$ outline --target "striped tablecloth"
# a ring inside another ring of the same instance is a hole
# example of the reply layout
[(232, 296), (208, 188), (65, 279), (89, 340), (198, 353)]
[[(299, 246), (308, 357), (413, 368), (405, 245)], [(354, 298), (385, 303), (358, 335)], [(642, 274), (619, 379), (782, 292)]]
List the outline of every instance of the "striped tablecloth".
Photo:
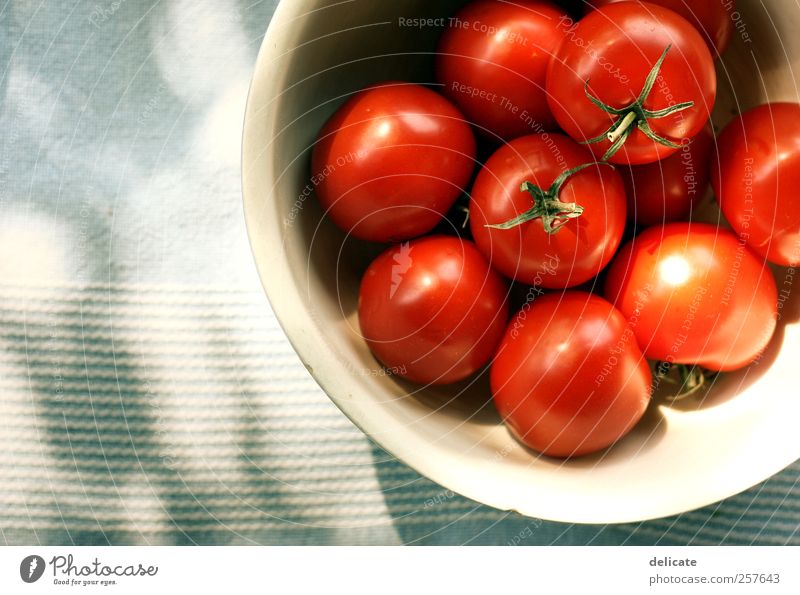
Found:
[(0, 7), (0, 50), (2, 54), (0, 164), (0, 535), (5, 544), (556, 544), (800, 544), (800, 493), (797, 464), (771, 480), (723, 503), (676, 517), (634, 525), (574, 526), (523, 518), (477, 505), (421, 477), (368, 440), (333, 406), (308, 375), (282, 333), (261, 290), (248, 249), (239, 193), (239, 143), (245, 95), (255, 57), (275, 1), (189, 0), (42, 3), (14, 0)]

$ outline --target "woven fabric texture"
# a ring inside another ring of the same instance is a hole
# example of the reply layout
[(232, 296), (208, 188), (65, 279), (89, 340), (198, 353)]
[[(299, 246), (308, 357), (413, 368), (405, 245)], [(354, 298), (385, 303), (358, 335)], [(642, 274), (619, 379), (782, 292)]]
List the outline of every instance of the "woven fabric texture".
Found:
[(308, 375), (280, 329), (261, 290), (248, 247), (240, 198), (239, 148), (246, 91), (257, 52), (276, 2), (272, 0), (189, 0), (41, 3), (15, 0), (0, 7), (0, 94), (0, 402), (0, 539), (5, 544), (715, 544), (800, 544), (800, 493), (797, 464), (763, 484), (722, 503), (673, 518), (622, 526), (575, 526), (530, 519), (480, 506), (423, 478), (372, 443), (336, 409)]

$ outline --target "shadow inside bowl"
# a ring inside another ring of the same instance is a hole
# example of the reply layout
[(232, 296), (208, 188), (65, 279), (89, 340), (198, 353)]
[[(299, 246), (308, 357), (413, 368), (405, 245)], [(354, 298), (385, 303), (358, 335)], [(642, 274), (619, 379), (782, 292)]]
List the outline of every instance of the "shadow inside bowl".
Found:
[(396, 376), (391, 378), (405, 393), (405, 398), (411, 398), (430, 409), (431, 414), (444, 415), (456, 422), (463, 423), (472, 423), (482, 425), (497, 425), (501, 423), (501, 419), (492, 402), (488, 368), (484, 368), (481, 372), (455, 384), (436, 386), (421, 386)]
[(658, 402), (653, 398), (643, 416), (631, 431), (609, 447), (594, 453), (570, 459), (558, 459), (551, 457), (546, 457), (533, 451), (539, 458), (539, 462), (558, 467), (568, 466), (573, 469), (591, 469), (599, 465), (619, 463), (630, 460), (652, 449), (657, 448), (667, 431), (667, 421)]
[(641, 419), (633, 429), (621, 439), (609, 447), (594, 453), (573, 458), (565, 459), (545, 456), (527, 447), (509, 432), (516, 441), (537, 460), (537, 464), (542, 464), (553, 468), (590, 469), (606, 464), (613, 464), (629, 460), (642, 455), (648, 451), (657, 447), (666, 434), (668, 424), (658, 401), (653, 398)]

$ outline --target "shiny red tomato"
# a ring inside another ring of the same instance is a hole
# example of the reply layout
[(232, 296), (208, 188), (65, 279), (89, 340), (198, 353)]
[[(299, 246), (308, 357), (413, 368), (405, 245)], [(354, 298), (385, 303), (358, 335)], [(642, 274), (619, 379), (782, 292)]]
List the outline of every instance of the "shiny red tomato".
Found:
[(621, 173), (626, 186), (626, 194), (628, 201), (628, 214), (640, 227), (687, 219), (696, 203), (704, 196), (709, 184), (711, 163), (714, 144), (714, 136), (710, 125), (706, 125), (697, 136), (685, 143), (681, 150), (661, 161), (648, 164), (633, 166)]
[(458, 381), (481, 369), (493, 355), (505, 328), (508, 316), (507, 285), (491, 268), (472, 242), (447, 236), (430, 236), (392, 247), (379, 256), (367, 269), (361, 283), (358, 309), (361, 332), (374, 355), (395, 374), (421, 384), (444, 384)]
[(547, 76), (547, 91), (551, 110), (564, 131), (577, 141), (587, 143), (598, 157), (617, 163), (639, 164), (657, 161), (675, 153), (683, 140), (695, 136), (707, 122), (716, 97), (716, 77), (713, 60), (700, 34), (688, 22), (673, 11), (655, 5), (621, 1), (593, 11), (571, 29), (550, 64)]
[(555, 121), (548, 106), (545, 91), (545, 77), (550, 58), (564, 38), (566, 14), (549, 2), (540, 0), (523, 0), (511, 3), (498, 0), (478, 0), (469, 4), (449, 20), (437, 51), (437, 76), (444, 92), (486, 136), (510, 139), (527, 134), (555, 128)]
[(718, 159), (714, 162), (712, 185), (725, 217), (740, 236), (760, 256), (780, 265), (793, 266), (800, 264), (800, 201), (797, 196), (800, 186), (800, 105), (792, 103), (774, 103), (760, 106), (744, 113), (729, 124), (720, 135), (718, 145)]
[(697, 223), (674, 223), (648, 229), (621, 249), (609, 268), (605, 294), (626, 316), (648, 358), (672, 363), (694, 365), (717, 371), (733, 370), (754, 362), (768, 344), (775, 330), (777, 315), (777, 290), (772, 274), (731, 231), (710, 225)]
[[(518, 138), (497, 150), (482, 168), (472, 188), (469, 215), (472, 234), (478, 246), (496, 269), (508, 277), (529, 284), (547, 288), (564, 288), (581, 284), (595, 276), (607, 265), (620, 244), (626, 221), (625, 190), (620, 174), (608, 165), (596, 164), (590, 151), (563, 135), (546, 133)], [(496, 227), (505, 224), (505, 229)]]
[(570, 291), (561, 294), (551, 294), (536, 298), (528, 310), (523, 309), (511, 323), (491, 367), (490, 380), (494, 402), (501, 416), (516, 436), (528, 446), (547, 455), (565, 457), (590, 453), (609, 446), (627, 433), (643, 415), (649, 403), (652, 379), (649, 367), (623, 315), (604, 299), (584, 292)]
[(355, 95), (340, 108), (324, 126), (313, 149), (311, 182), (326, 213), (339, 227), (361, 239), (383, 242), (396, 241), (421, 235), (431, 230), (465, 190), (475, 165), (475, 140), (470, 128), (459, 111), (442, 96), (421, 86), (407, 83), (384, 83), (367, 89)]
[[(730, 43), (734, 27), (734, 20), (733, 16), (736, 12), (735, 0), (647, 0), (652, 4), (656, 4), (674, 11), (679, 14), (696, 27), (704, 38), (712, 56), (716, 57), (722, 54)], [(593, 6), (599, 8), (609, 4), (628, 0), (588, 0), (587, 11)]]

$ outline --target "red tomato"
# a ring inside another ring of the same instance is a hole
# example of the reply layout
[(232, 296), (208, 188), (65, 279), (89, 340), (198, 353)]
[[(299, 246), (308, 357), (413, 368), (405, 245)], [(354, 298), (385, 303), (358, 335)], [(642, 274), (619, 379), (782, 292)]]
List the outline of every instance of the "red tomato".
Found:
[(519, 439), (532, 448), (547, 455), (562, 457), (582, 455), (607, 447), (625, 435), (641, 418), (649, 404), (652, 378), (649, 367), (623, 315), (604, 299), (584, 292), (570, 291), (561, 294), (551, 294), (536, 298), (527, 311), (523, 309), (511, 323), (491, 367), (490, 380), (494, 402), (501, 416)]
[[(713, 57), (721, 55), (729, 45), (734, 27), (734, 20), (731, 15), (737, 12), (734, 0), (703, 0), (699, 1), (685, 0), (649, 0), (649, 3), (658, 5), (672, 10), (679, 14), (696, 27), (704, 38)], [(587, 10), (593, 6), (599, 8), (609, 4), (627, 0), (588, 0)]]
[(457, 109), (437, 93), (417, 85), (405, 83), (384, 83), (367, 89), (355, 95), (340, 108), (324, 126), (313, 149), (311, 182), (326, 213), (339, 227), (359, 238), (383, 242), (396, 241), (420, 235), (431, 230), (465, 190), (474, 168), (476, 145), (471, 129)]
[(606, 295), (625, 315), (647, 357), (671, 363), (697, 365), (716, 371), (734, 370), (754, 361), (768, 344), (775, 330), (777, 315), (777, 290), (772, 274), (733, 233), (719, 227), (698, 223), (674, 223), (648, 229), (622, 248), (609, 269), (606, 284)]
[(800, 201), (797, 196), (800, 185), (800, 105), (792, 103), (776, 103), (761, 106), (746, 112), (730, 123), (720, 135), (718, 145), (718, 158), (713, 165), (712, 184), (723, 213), (732, 226), (757, 254), (777, 264), (791, 267), (800, 264)]
[[(596, 164), (590, 151), (563, 135), (546, 133), (519, 138), (500, 148), (486, 163), (479, 174), (472, 189), (469, 215), (472, 233), (478, 246), (495, 268), (506, 276), (528, 284), (546, 288), (564, 288), (581, 284), (595, 276), (608, 264), (620, 243), (626, 221), (625, 190), (620, 174), (608, 165)], [(503, 229), (487, 226), (507, 223), (533, 215), (537, 217)], [(564, 179), (564, 173), (584, 165), (588, 167)], [(529, 183), (536, 188), (521, 189), (524, 183)]]
[(511, 3), (498, 0), (478, 0), (469, 4), (448, 21), (449, 25), (442, 37), (437, 52), (437, 78), (443, 85), (443, 91), (485, 135), (507, 139), (555, 128), (555, 121), (548, 106), (545, 91), (546, 70), (551, 57), (564, 37), (566, 14), (549, 2), (538, 0), (523, 0)]
[(415, 382), (426, 384), (447, 384), (463, 379), (481, 368), (491, 358), (504, 331), (508, 316), (507, 285), (490, 267), (473, 243), (455, 237), (430, 236), (389, 248), (368, 267), (361, 282), (358, 311), (361, 331), (374, 355), (394, 373)]
[(588, 143), (597, 156), (618, 163), (640, 164), (657, 161), (675, 153), (683, 139), (694, 137), (707, 122), (716, 96), (716, 77), (713, 60), (700, 34), (684, 19), (672, 11), (655, 5), (621, 1), (593, 11), (571, 29), (550, 64), (547, 77), (547, 91), (551, 110), (562, 128), (575, 140)]
[(629, 216), (641, 227), (687, 219), (692, 211), (693, 206), (703, 197), (709, 184), (711, 161), (714, 142), (714, 136), (710, 125), (706, 125), (697, 136), (684, 144), (681, 150), (661, 161), (648, 164), (633, 166), (621, 174), (625, 182)]

